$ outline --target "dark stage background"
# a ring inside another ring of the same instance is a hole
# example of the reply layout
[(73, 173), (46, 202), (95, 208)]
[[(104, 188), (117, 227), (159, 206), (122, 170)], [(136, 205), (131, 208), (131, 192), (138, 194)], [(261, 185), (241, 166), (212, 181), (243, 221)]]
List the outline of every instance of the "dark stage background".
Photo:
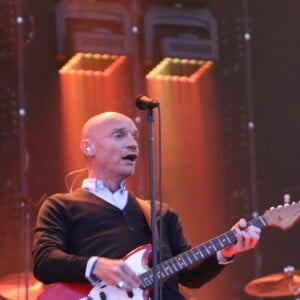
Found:
[[(300, 2), (296, 0), (240, 0), (212, 1), (183, 1), (185, 6), (209, 9), (216, 18), (218, 26), (218, 57), (215, 64), (216, 87), (222, 115), (223, 133), (225, 143), (224, 164), (226, 168), (227, 184), (222, 201), (228, 209), (222, 212), (230, 227), (239, 217), (251, 218), (253, 212), (263, 213), (265, 209), (282, 203), (284, 195), (288, 193), (292, 201), (300, 201), (300, 173), (300, 120), (300, 86), (299, 82), (300, 66), (299, 52), (300, 46)], [(3, 2), (0, 7), (1, 48), (0, 123), (1, 144), (0, 155), (0, 199), (1, 207), (0, 276), (22, 271), (26, 262), (26, 252), (31, 243), (33, 226), (38, 208), (45, 196), (58, 191), (65, 191), (64, 176), (61, 165), (60, 106), (60, 95), (58, 70), (65, 61), (57, 57), (56, 20), (55, 8), (59, 1), (39, 1), (27, 0), (23, 6), (26, 17), (24, 52), (24, 94), (27, 110), (25, 119), (18, 116), (18, 86), (19, 82), (16, 43), (11, 37), (17, 33), (13, 30), (7, 38), (6, 31), (13, 26), (9, 18), (15, 12), (6, 10), (14, 1)], [(255, 299), (243, 293), (243, 288), (249, 281), (261, 276), (282, 272), (285, 266), (291, 265), (300, 270), (300, 224), (296, 224), (292, 229), (285, 233), (273, 228), (264, 231), (260, 245), (256, 250), (238, 257), (236, 263), (226, 269), (224, 273), (193, 297), (205, 299), (205, 291), (210, 288), (219, 289), (219, 299)], [(130, 6), (137, 5), (139, 19), (151, 5), (158, 4), (172, 5), (173, 1), (151, 1), (133, 2), (119, 1)], [(148, 70), (142, 61), (137, 63), (142, 77)], [(251, 34), (251, 42), (245, 42), (244, 37), (245, 27)], [(26, 176), (26, 190), (22, 189), (22, 174)], [(256, 128), (249, 130), (249, 115)], [(210, 226), (202, 223), (200, 214), (198, 223), (195, 227)], [(224, 277), (230, 278), (230, 283), (224, 286)], [(25, 135), (25, 143), (20, 142), (20, 135)], [(217, 228), (220, 234), (229, 228)], [(142, 44), (139, 48), (142, 54), (144, 50)], [(146, 88), (140, 83), (139, 90)], [(143, 44), (143, 34), (139, 42)]]

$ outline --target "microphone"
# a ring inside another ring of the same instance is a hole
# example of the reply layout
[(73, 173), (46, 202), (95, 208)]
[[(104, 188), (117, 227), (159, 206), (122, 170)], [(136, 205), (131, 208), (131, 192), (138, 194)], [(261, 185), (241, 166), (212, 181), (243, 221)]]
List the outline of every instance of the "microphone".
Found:
[(139, 95), (136, 99), (135, 101), (137, 108), (142, 109), (140, 110), (152, 109), (159, 106), (159, 102), (156, 100), (149, 97), (145, 95)]

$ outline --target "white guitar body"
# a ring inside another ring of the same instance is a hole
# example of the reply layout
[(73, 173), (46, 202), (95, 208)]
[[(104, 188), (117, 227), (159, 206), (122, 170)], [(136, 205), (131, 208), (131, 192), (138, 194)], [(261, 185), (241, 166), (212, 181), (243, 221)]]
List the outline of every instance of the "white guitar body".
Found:
[[(87, 297), (82, 299), (95, 300), (124, 300), (128, 299), (135, 300), (145, 300), (149, 299), (148, 291), (137, 288), (133, 289), (129, 294), (126, 290), (108, 284), (102, 281), (92, 289)], [(151, 253), (151, 245), (144, 245), (131, 252), (127, 255), (124, 258), (125, 263), (139, 275), (147, 271), (148, 267), (149, 257)]]

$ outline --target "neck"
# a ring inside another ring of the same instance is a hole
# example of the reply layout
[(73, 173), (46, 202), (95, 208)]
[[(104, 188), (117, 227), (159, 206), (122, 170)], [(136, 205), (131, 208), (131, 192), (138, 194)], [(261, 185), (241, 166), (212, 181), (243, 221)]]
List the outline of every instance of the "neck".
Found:
[(96, 169), (94, 166), (88, 165), (88, 177), (91, 178), (95, 178), (102, 181), (105, 187), (107, 188), (113, 193), (119, 189), (121, 184), (128, 176), (126, 176), (119, 174), (113, 173), (115, 174), (110, 174), (107, 172), (100, 172), (97, 167)]
[(122, 181), (115, 182), (103, 181), (105, 180), (99, 179), (102, 180), (103, 183), (105, 187), (109, 189), (112, 193), (116, 192), (120, 187)]
[(89, 173), (88, 176), (88, 178), (95, 178), (97, 180), (101, 180), (104, 186), (108, 189), (113, 193), (117, 191), (120, 187), (124, 179), (123, 178), (117, 179), (116, 178), (112, 179), (108, 178), (104, 178), (103, 176), (97, 176), (92, 173)]

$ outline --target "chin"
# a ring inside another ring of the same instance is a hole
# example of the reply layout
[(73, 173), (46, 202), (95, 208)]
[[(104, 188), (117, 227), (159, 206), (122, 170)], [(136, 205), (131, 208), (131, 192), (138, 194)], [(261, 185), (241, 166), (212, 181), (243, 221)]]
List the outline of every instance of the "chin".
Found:
[(135, 167), (130, 168), (129, 170), (129, 168), (126, 170), (125, 170), (124, 174), (126, 177), (131, 176), (135, 173)]

